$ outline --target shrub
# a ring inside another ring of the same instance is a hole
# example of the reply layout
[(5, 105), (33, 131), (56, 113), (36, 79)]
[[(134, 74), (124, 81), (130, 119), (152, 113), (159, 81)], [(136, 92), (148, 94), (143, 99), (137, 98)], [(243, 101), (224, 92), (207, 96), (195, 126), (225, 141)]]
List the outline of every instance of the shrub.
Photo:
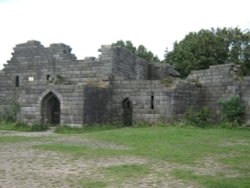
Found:
[(13, 101), (10, 105), (5, 107), (2, 109), (0, 109), (0, 121), (9, 122), (13, 122), (17, 121), (17, 118), (20, 108), (19, 104), (15, 101)]
[(223, 119), (229, 122), (236, 124), (242, 124), (243, 120), (243, 116), (245, 112), (245, 107), (242, 103), (240, 97), (240, 96), (236, 95), (238, 96), (233, 96), (229, 97), (226, 99), (222, 99), (218, 101), (218, 105), (219, 103), (222, 107), (221, 112)]
[(204, 127), (211, 124), (212, 123), (211, 116), (207, 107), (203, 107), (201, 110), (197, 111), (193, 111), (193, 109), (191, 108), (189, 108), (185, 115), (185, 119), (189, 125), (190, 124), (194, 126), (203, 127)]
[(21, 128), (27, 128), (31, 127), (27, 124), (21, 121), (17, 121), (14, 123), (14, 127), (18, 129)]
[(44, 131), (48, 130), (49, 126), (46, 124), (40, 124), (34, 123), (36, 124), (32, 124), (31, 127), (31, 131)]

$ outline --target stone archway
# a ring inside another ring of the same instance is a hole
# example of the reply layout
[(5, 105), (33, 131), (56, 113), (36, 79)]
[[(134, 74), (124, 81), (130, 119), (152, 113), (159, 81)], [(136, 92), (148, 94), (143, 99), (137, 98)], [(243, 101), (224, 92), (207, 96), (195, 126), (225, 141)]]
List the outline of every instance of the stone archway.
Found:
[(52, 92), (49, 92), (42, 100), (41, 108), (42, 118), (42, 123), (47, 124), (55, 125), (60, 124), (61, 105), (60, 101), (56, 95)]
[(129, 98), (125, 98), (122, 102), (123, 112), (123, 124), (126, 126), (130, 126), (132, 125), (133, 115), (133, 111), (132, 102)]

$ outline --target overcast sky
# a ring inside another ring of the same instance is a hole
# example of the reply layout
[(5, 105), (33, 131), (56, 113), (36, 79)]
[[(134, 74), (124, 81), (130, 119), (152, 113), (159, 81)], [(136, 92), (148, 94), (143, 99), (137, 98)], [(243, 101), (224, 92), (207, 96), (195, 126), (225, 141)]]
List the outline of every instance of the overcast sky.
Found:
[(142, 44), (162, 59), (166, 48), (172, 49), (173, 42), (182, 40), (190, 31), (198, 31), (203, 28), (206, 29), (221, 27), (239, 27), (244, 30), (250, 28), (250, 0), (0, 0), (0, 68), (11, 58), (11, 54), (15, 45), (19, 43), (23, 43), (29, 40), (39, 40), (45, 47), (52, 43), (64, 43), (70, 45), (78, 59), (82, 59), (86, 56), (98, 56), (98, 50), (102, 44), (110, 44), (118, 40), (131, 40), (136, 46)]

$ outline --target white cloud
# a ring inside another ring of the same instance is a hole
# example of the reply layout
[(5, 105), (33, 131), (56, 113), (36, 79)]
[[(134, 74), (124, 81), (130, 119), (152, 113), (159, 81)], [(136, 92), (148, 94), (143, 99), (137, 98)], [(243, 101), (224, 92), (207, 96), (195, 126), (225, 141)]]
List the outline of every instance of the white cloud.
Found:
[(9, 59), (13, 48), (16, 44), (25, 42), (33, 39), (41, 41), (46, 47), (51, 43), (65, 43), (71, 46), (74, 52), (79, 59), (89, 56), (96, 56), (98, 47), (103, 44), (109, 44), (119, 39), (130, 40), (136, 45), (143, 44), (152, 51), (162, 58), (166, 47), (171, 48), (174, 40), (180, 40), (191, 31), (197, 31), (202, 28), (221, 27), (234, 27), (238, 26), (245, 29), (250, 27), (250, 18), (248, 14), (248, 8), (250, 4), (247, 0), (230, 0), (226, 1), (210, 0), (174, 0), (104, 0), (12, 0), (0, 1), (0, 23), (1, 27), (0, 34), (0, 49), (1, 53), (0, 60), (0, 66)]

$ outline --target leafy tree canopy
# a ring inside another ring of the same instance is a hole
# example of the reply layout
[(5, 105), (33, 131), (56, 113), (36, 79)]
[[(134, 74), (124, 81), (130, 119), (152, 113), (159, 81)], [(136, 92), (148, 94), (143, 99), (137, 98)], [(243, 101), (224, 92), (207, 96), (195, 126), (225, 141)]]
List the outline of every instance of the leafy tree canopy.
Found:
[(131, 41), (127, 41), (119, 40), (111, 45), (115, 46), (119, 46), (127, 48), (129, 50), (138, 56), (150, 62), (151, 63), (159, 63), (160, 61), (160, 59), (150, 51), (144, 46), (143, 45), (139, 45), (138, 48), (135, 47)]
[(203, 29), (198, 32), (190, 32), (182, 41), (174, 43), (174, 48), (171, 52), (166, 51), (165, 56), (165, 62), (173, 65), (175, 69), (179, 71), (182, 76), (185, 77), (193, 70), (205, 69), (212, 65), (228, 63), (232, 63), (241, 64), (244, 73), (249, 75), (250, 71), (250, 30), (243, 31), (238, 28), (222, 28), (212, 29), (210, 30), (205, 30)]

